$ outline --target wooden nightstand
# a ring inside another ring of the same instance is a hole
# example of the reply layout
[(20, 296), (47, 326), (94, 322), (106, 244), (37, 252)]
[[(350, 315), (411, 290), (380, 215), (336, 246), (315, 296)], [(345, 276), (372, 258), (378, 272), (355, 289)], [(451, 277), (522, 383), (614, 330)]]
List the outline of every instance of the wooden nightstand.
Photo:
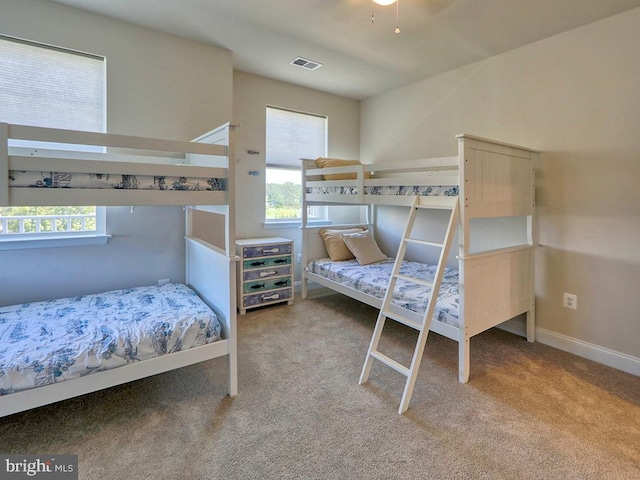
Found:
[(247, 309), (283, 302), (293, 303), (293, 240), (279, 237), (244, 239), (236, 240), (236, 252), (242, 260), (238, 263), (238, 306), (240, 314), (245, 314)]

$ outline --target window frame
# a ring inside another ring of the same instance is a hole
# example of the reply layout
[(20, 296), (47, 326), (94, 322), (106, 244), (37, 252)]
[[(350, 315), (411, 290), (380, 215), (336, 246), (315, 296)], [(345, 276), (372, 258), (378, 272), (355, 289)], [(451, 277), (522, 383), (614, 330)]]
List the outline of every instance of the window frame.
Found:
[[(265, 203), (264, 228), (276, 228), (295, 227), (300, 226), (302, 219), (302, 211), (300, 211), (300, 216), (288, 218), (271, 218), (267, 216), (266, 202), (267, 196), (267, 171), (280, 169), (290, 171), (297, 171), (300, 175), (299, 183), (300, 187), (300, 195), (303, 196), (302, 187), (302, 165), (295, 166), (291, 164), (270, 164), (265, 157)], [(319, 118), (324, 120), (324, 152), (321, 156), (326, 156), (328, 149), (328, 116), (320, 114), (312, 113), (271, 105), (267, 105), (265, 109), (265, 135), (267, 135), (268, 127), (267, 123), (268, 111), (271, 109), (301, 115)], [(325, 206), (309, 207), (319, 209), (318, 214), (311, 219), (309, 223), (320, 224), (328, 224), (328, 210)]]

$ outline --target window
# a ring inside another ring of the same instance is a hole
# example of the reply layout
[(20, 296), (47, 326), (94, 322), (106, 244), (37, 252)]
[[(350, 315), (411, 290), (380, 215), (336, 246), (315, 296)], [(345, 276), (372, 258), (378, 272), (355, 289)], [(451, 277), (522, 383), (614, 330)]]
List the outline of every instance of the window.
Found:
[[(266, 112), (266, 222), (271, 223), (299, 221), (301, 217), (301, 158), (313, 159), (327, 155), (327, 118), (323, 116), (291, 111), (273, 107), (267, 107)], [(308, 212), (309, 218), (322, 219), (322, 209), (312, 206)]]
[[(0, 122), (46, 127), (105, 132), (105, 59), (101, 57), (0, 35)], [(30, 240), (29, 246), (52, 246), (47, 240), (76, 238), (80, 236), (96, 237), (105, 233), (105, 208), (93, 206), (79, 207), (25, 207), (0, 207), (0, 248), (23, 248), (24, 244), (16, 247), (19, 241)], [(9, 148), (78, 149), (78, 146), (19, 141), (10, 141)]]

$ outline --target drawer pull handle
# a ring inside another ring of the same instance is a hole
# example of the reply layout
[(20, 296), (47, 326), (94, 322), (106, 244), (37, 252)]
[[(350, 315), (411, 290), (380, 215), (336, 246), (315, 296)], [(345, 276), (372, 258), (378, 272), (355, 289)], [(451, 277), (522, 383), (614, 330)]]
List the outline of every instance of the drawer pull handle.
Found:
[(260, 252), (265, 253), (277, 253), (279, 252), (279, 248), (278, 247), (274, 247), (270, 249), (259, 249)]
[(281, 298), (279, 294), (274, 294), (270, 296), (263, 295), (262, 298), (262, 300), (273, 300)]
[(259, 275), (260, 277), (264, 277), (273, 275), (277, 274), (277, 271), (262, 271), (264, 272), (260, 272)]

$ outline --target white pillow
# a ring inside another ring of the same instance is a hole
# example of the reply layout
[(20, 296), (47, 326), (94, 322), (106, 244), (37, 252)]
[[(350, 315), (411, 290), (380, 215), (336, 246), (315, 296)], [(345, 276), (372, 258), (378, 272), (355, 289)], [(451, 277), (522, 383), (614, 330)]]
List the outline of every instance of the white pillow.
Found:
[(346, 245), (355, 257), (360, 265), (366, 265), (388, 259), (388, 257), (382, 253), (373, 237), (367, 229), (366, 231), (357, 233), (344, 233), (341, 235)]

